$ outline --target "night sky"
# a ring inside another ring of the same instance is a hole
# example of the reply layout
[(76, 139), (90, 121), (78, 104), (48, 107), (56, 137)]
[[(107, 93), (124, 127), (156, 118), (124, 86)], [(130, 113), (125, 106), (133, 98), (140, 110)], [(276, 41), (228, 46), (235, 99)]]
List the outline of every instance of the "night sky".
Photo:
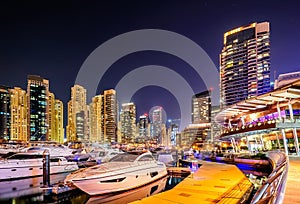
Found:
[[(94, 49), (106, 41), (123, 33), (140, 29), (162, 29), (172, 31), (185, 36), (194, 41), (206, 51), (218, 68), (219, 66), (219, 57), (223, 44), (223, 33), (231, 29), (254, 22), (269, 21), (271, 26), (271, 66), (272, 78), (275, 70), (277, 74), (300, 70), (299, 56), (300, 50), (300, 3), (296, 1), (259, 1), (176, 1), (182, 3), (175, 3), (171, 1), (65, 1), (50, 2), (40, 1), (14, 1), (14, 3), (0, 3), (0, 84), (13, 87), (18, 86), (26, 89), (28, 74), (36, 74), (50, 80), (50, 91), (54, 93), (57, 98), (63, 101), (66, 109), (67, 102), (70, 98), (70, 87), (74, 85), (77, 73), (84, 61)], [(124, 74), (135, 68), (151, 64), (155, 64), (168, 67), (175, 70), (185, 77), (196, 91), (200, 92), (206, 90), (200, 78), (195, 77), (188, 64), (180, 59), (166, 53), (151, 51), (144, 51), (130, 54), (114, 63), (98, 86), (99, 93), (106, 89), (113, 88)], [(148, 112), (154, 105), (160, 105), (165, 108), (168, 118), (180, 118), (179, 106), (173, 95), (165, 89), (158, 87), (143, 87), (133, 96), (132, 101), (136, 103), (138, 115)]]

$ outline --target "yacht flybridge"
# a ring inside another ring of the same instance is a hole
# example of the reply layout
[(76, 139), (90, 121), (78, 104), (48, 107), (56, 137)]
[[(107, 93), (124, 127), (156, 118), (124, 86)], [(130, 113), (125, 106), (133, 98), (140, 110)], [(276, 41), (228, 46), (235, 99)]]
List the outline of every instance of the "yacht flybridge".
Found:
[(91, 167), (79, 170), (75, 172), (68, 175), (65, 180), (65, 184), (74, 185), (83, 191), (91, 195), (98, 195), (117, 192), (136, 188), (147, 184), (155, 181), (167, 175), (166, 167), (164, 163), (156, 161), (150, 152), (147, 152), (140, 155), (130, 154), (126, 153), (122, 154), (119, 154), (111, 159), (108, 163), (105, 163)]

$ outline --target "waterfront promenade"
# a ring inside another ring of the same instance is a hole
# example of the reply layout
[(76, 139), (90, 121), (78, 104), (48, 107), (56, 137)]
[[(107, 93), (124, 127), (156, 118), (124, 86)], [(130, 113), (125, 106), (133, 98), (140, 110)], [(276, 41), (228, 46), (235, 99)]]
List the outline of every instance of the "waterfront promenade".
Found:
[(177, 203), (175, 204), (194, 203), (240, 203), (240, 200), (242, 200), (244, 195), (249, 191), (252, 185), (248, 178), (234, 165), (227, 164), (223, 164), (212, 162), (201, 161), (202, 165), (195, 173), (193, 173), (172, 189), (168, 191), (137, 201), (133, 202), (135, 204), (142, 204), (153, 203), (168, 204)]
[(299, 192), (300, 186), (300, 157), (290, 156), (289, 159), (289, 169), (287, 178), (286, 187), (283, 203), (287, 204), (298, 203), (296, 204), (300, 203), (300, 190)]

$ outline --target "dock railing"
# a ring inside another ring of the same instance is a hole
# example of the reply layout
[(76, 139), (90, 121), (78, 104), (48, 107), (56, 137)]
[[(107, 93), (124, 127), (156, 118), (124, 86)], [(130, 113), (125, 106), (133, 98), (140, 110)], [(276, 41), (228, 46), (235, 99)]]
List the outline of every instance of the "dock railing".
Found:
[(278, 151), (271, 151), (273, 152), (268, 152), (268, 156), (272, 162), (273, 166), (273, 170), (271, 174), (269, 175), (267, 179), (263, 184), (258, 190), (254, 196), (251, 202), (251, 204), (279, 204), (283, 202), (284, 195), (285, 191), (285, 187), (286, 183), (288, 170), (289, 166), (288, 158), (285, 153)]

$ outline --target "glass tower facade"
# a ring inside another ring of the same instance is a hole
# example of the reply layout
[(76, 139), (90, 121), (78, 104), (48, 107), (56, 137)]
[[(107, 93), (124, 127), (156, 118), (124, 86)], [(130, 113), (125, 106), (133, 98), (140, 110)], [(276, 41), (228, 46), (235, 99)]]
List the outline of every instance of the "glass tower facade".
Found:
[(207, 123), (211, 121), (211, 102), (210, 93), (209, 91), (205, 91), (194, 95), (192, 98), (192, 123), (195, 124), (203, 123)]
[(126, 104), (122, 104), (121, 112), (120, 114), (121, 132), (121, 142), (123, 143), (127, 143), (134, 142), (136, 129), (136, 107), (134, 103), (124, 103)]
[(10, 110), (10, 99), (9, 88), (5, 86), (0, 86), (0, 140), (9, 140), (10, 138), (10, 115), (11, 117)]
[(49, 125), (48, 121), (49, 103), (48, 105), (49, 85), (49, 81), (39, 76), (33, 75), (28, 75), (28, 84), (27, 88), (28, 98), (28, 105), (29, 125), (29, 141), (48, 141), (48, 129)]
[(220, 77), (221, 99), (221, 108), (234, 104), (245, 99), (271, 91), (270, 80), (270, 33), (269, 22), (263, 22), (261, 23), (253, 23), (249, 25), (237, 28), (227, 32), (224, 35), (224, 46), (220, 55)]

